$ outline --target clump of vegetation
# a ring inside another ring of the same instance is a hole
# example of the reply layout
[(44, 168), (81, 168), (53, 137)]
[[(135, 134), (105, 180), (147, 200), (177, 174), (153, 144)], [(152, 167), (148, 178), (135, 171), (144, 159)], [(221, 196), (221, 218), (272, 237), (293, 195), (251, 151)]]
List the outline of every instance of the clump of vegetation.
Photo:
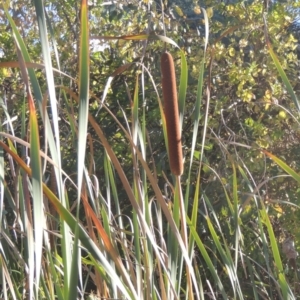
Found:
[(24, 6), (21, 1), (1, 4), (0, 39), (0, 78), (3, 88), (0, 94), (0, 220), (1, 246), (0, 250), (1, 298), (12, 299), (296, 299), (300, 293), (297, 255), (300, 248), (299, 203), (299, 121), (297, 40), (289, 30), (293, 17), (288, 3), (234, 2), (229, 4), (207, 1), (204, 8), (192, 3), (150, 1), (87, 5), (87, 1), (59, 3), (52, 0), (46, 4), (36, 0), (33, 6)]

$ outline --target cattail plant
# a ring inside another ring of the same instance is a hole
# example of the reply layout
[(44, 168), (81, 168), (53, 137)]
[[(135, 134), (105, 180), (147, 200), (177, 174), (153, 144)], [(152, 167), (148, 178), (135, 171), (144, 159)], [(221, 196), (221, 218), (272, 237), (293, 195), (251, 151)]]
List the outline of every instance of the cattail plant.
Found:
[(183, 170), (183, 161), (182, 154), (181, 137), (179, 117), (177, 95), (176, 81), (175, 70), (173, 59), (171, 54), (167, 52), (164, 52), (161, 57), (162, 84), (163, 95), (164, 103), (164, 110), (166, 121), (168, 144), (169, 159), (171, 171), (174, 175), (178, 176), (182, 174)]
[[(164, 52), (161, 57), (162, 85), (164, 104), (164, 111), (166, 122), (170, 168), (173, 175), (177, 176), (176, 181), (178, 189), (180, 213), (181, 217), (181, 233), (183, 242), (186, 248), (188, 247), (185, 211), (180, 182), (180, 176), (183, 172), (183, 163), (181, 139), (177, 94), (176, 81), (174, 62), (171, 54), (167, 52)], [(189, 267), (186, 264), (186, 274), (188, 289), (189, 299), (193, 300), (194, 299)]]

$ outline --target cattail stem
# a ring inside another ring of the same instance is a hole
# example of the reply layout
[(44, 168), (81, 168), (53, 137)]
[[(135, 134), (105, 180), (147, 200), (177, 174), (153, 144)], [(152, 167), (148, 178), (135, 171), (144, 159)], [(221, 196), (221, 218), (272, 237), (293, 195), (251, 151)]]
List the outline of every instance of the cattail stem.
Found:
[(178, 106), (177, 93), (176, 82), (175, 69), (173, 59), (171, 54), (167, 52), (164, 52), (161, 57), (162, 84), (164, 104), (164, 112), (166, 120), (167, 135), (168, 141), (168, 147), (169, 159), (171, 171), (174, 175), (179, 176), (183, 173), (183, 162), (182, 153), (181, 138), (179, 117)]
[[(188, 250), (188, 238), (187, 231), (186, 218), (186, 214), (183, 196), (181, 186), (180, 180), (180, 176), (176, 176), (176, 185), (178, 193), (180, 207), (181, 223), (181, 236), (184, 244), (187, 250)], [(191, 273), (188, 264), (186, 264), (186, 272), (187, 284), (189, 298), (187, 299), (192, 300), (194, 299), (193, 292), (193, 288), (192, 284)]]

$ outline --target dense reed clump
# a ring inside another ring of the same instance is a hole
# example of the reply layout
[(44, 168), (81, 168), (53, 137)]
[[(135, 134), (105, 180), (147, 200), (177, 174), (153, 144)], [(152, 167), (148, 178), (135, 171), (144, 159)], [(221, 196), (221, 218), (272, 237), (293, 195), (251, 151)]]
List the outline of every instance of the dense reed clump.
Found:
[(176, 80), (174, 62), (171, 54), (167, 52), (164, 52), (161, 57), (162, 84), (163, 95), (164, 103), (164, 110), (166, 121), (168, 143), (169, 159), (171, 171), (174, 175), (178, 176), (182, 174), (183, 170), (183, 160), (182, 155), (181, 136), (179, 118), (178, 106), (177, 95)]

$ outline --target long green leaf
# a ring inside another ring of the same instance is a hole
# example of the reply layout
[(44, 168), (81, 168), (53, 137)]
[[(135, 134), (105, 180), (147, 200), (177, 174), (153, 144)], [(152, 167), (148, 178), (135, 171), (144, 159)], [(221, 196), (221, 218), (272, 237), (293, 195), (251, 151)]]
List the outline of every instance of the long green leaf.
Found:
[(187, 223), (191, 232), (192, 235), (198, 248), (210, 271), (223, 297), (223, 299), (228, 299), (226, 292), (218, 274), (207, 251), (197, 232), (196, 228), (193, 225), (191, 221), (187, 217)]
[(180, 125), (182, 131), (183, 122), (184, 118), (185, 106), (186, 95), (188, 78), (188, 70), (186, 58), (184, 53), (181, 49), (180, 53), (181, 57), (181, 66), (180, 81), (178, 99), (179, 105), (179, 109)]
[(285, 72), (282, 67), (278, 58), (273, 50), (273, 49), (269, 40), (267, 39), (266, 43), (271, 57), (285, 85), (287, 90), (291, 97), (299, 113), (300, 111), (300, 105), (299, 100), (295, 93), (293, 88)]
[(45, 221), (44, 217), (43, 204), (42, 182), (42, 178), (41, 161), (39, 154), (40, 150), (39, 139), (39, 134), (37, 118), (35, 109), (33, 103), (32, 97), (29, 104), (30, 108), (30, 135), (31, 157), (31, 161), (30, 161), (32, 172), (32, 189), (33, 205), (34, 227), (34, 233), (35, 239), (34, 243), (35, 255), (35, 268), (36, 284), (35, 288), (36, 292), (36, 297), (38, 298), (39, 283), (41, 267), (42, 252), (43, 240), (43, 233)]
[(283, 161), (276, 156), (265, 150), (262, 150), (262, 152), (266, 154), (269, 157), (275, 162), (276, 162), (278, 166), (282, 168), (282, 170), (283, 170), (290, 175), (299, 183), (300, 183), (300, 175), (291, 168)]
[(267, 228), (271, 245), (271, 247), (274, 259), (275, 260), (276, 272), (278, 276), (281, 289), (283, 297), (283, 299), (293, 299), (291, 292), (290, 294), (290, 289), (286, 280), (285, 276), (283, 272), (283, 267), (279, 251), (278, 246), (272, 226), (268, 215), (265, 209), (263, 209), (260, 211), (262, 218), (262, 219), (265, 224)]
[[(87, 133), (89, 99), (89, 35), (88, 12), (87, 0), (82, 0), (81, 5), (80, 44), (79, 67), (79, 116), (78, 137), (77, 178), (78, 193), (77, 202), (78, 200), (77, 209), (77, 218), (79, 223), (79, 213), (81, 195), (82, 191), (84, 166), (85, 160)], [(77, 286), (79, 252), (78, 237), (78, 229), (76, 226), (75, 234), (75, 238), (73, 246), (72, 265), (72, 269), (70, 285), (70, 289), (68, 297), (69, 300), (75, 299), (77, 296), (76, 286)]]

